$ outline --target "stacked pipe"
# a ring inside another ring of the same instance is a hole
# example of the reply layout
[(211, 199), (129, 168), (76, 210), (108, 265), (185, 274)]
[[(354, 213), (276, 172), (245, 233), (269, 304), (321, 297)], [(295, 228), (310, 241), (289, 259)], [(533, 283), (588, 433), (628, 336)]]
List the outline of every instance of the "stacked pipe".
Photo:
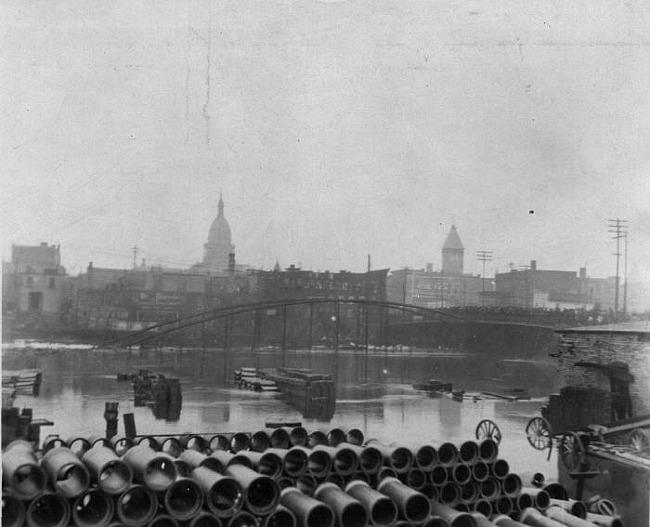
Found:
[(490, 440), (413, 447), (365, 439), (361, 430), (336, 428), (308, 433), (303, 427), (262, 429), (253, 433), (140, 437), (135, 440), (91, 438), (49, 439), (40, 453), (24, 440), (11, 443), (3, 454), (3, 526), (64, 527), (69, 523), (82, 527), (106, 527), (110, 525), (172, 527), (182, 524), (197, 527), (399, 527), (417, 526), (438, 527), (553, 525), (618, 527), (623, 525), (613, 508), (569, 500), (565, 489), (557, 484), (526, 488), (504, 459), (499, 458), (497, 444)]

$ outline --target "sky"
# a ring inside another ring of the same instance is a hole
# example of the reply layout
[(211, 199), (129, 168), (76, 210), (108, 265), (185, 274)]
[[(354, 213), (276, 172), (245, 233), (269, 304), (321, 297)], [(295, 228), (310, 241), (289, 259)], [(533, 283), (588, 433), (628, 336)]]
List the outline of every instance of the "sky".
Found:
[(58, 244), (68, 273), (79, 274), (91, 261), (98, 267), (131, 268), (134, 245), (146, 264), (185, 268), (200, 261), (221, 192), (239, 263), (265, 269), (294, 264), (306, 269), (365, 271), (369, 254), (373, 269), (441, 267), (441, 246), (454, 223), (465, 247), (465, 271), (482, 273), (477, 251), (492, 251), (486, 275), (537, 262), (538, 268), (578, 271), (581, 266), (594, 278), (616, 274), (616, 244), (608, 230), (608, 219), (627, 219), (629, 280), (650, 280), (650, 6), (644, 1), (395, 0), (291, 1), (270, 0), (88, 1), (4, 1), (0, 7), (0, 125), (2, 256), (11, 259), (11, 245)]

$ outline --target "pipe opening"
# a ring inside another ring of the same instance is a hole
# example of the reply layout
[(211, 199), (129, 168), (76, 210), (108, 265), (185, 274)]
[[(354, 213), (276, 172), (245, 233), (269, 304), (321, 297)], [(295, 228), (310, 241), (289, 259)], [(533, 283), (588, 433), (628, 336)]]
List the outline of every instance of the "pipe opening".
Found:
[(276, 448), (287, 449), (291, 446), (290, 437), (286, 430), (279, 428), (273, 431), (270, 436), (270, 441), (271, 447)]
[(359, 459), (360, 464), (363, 470), (369, 473), (374, 473), (378, 472), (381, 468), (383, 464), (383, 457), (381, 453), (378, 449), (371, 447), (366, 447), (361, 453)]
[(474, 479), (480, 482), (486, 480), (490, 474), (490, 470), (488, 465), (483, 461), (479, 461), (472, 466), (472, 474)]
[(292, 445), (297, 446), (306, 446), (308, 442), (308, 435), (306, 430), (302, 427), (295, 427), (290, 430), (290, 441)]
[(224, 478), (216, 482), (211, 488), (207, 497), (209, 506), (216, 514), (227, 515), (231, 515), (238, 511), (241, 507), (243, 497), (241, 488), (235, 480)]
[(496, 500), (493, 504), (493, 512), (496, 514), (503, 514), (508, 515), (512, 510), (512, 502), (509, 497), (502, 496)]
[(446, 483), (439, 491), (439, 496), (441, 503), (446, 504), (451, 504), (457, 502), (460, 498), (460, 494), (459, 487), (455, 484)]
[(298, 479), (296, 483), (296, 487), (303, 493), (308, 496), (313, 496), (313, 495), (318, 484), (316, 480), (313, 476), (309, 475), (304, 475)]
[(466, 513), (462, 513), (457, 515), (451, 523), (451, 527), (476, 527), (476, 521), (470, 514)]
[(406, 471), (412, 466), (413, 462), (413, 458), (411, 452), (407, 448), (401, 447), (397, 447), (393, 452), (390, 457), (390, 461), (391, 465), (395, 470), (400, 471)]
[(341, 513), (341, 525), (348, 527), (365, 527), (368, 521), (368, 518), (366, 510), (360, 503), (355, 503), (353, 502), (344, 507), (343, 511)]
[(168, 511), (173, 517), (181, 520), (185, 520), (189, 519), (198, 513), (202, 507), (203, 495), (199, 486), (194, 480), (188, 479), (182, 479), (174, 482), (165, 494), (165, 504)]
[(425, 496), (416, 494), (407, 499), (404, 509), (404, 514), (407, 520), (413, 523), (422, 523), (430, 514), (430, 504)]
[(248, 487), (246, 494), (246, 502), (251, 512), (262, 515), (269, 513), (271, 509), (275, 508), (279, 502), (280, 494), (277, 484), (271, 479), (267, 477), (260, 477), (253, 480)]
[(329, 507), (322, 504), (319, 504), (312, 507), (310, 511), (308, 512), (305, 527), (333, 527), (335, 519), (332, 511)]
[(112, 440), (112, 447), (115, 453), (120, 457), (124, 455), (134, 444), (132, 440), (126, 437), (122, 437), (116, 440)]
[(506, 460), (502, 459), (497, 459), (492, 466), (492, 472), (494, 476), (500, 479), (504, 478), (508, 475), (509, 471), (509, 465)]
[(469, 482), (461, 486), (461, 499), (466, 502), (470, 502), (475, 500), (478, 496), (478, 486), (473, 483), (475, 482)]
[(222, 527), (222, 523), (219, 518), (211, 514), (207, 513), (201, 513), (192, 519), (190, 523), (190, 527)]
[(166, 515), (158, 515), (149, 523), (147, 527), (178, 527), (178, 522), (171, 517)]
[(363, 432), (358, 429), (354, 428), (347, 431), (346, 438), (347, 442), (358, 446), (362, 446), (365, 438)]
[(371, 521), (373, 525), (380, 527), (393, 525), (396, 521), (398, 516), (398, 511), (394, 502), (387, 498), (380, 498), (375, 503), (370, 511)]
[(456, 446), (452, 443), (443, 443), (438, 450), (438, 461), (444, 465), (449, 465), (453, 464), (457, 461), (458, 457), (458, 450)]
[(91, 446), (89, 441), (85, 438), (81, 437), (76, 437), (68, 441), (68, 448), (76, 455), (80, 457), (88, 450), (89, 450)]
[(415, 459), (415, 463), (423, 470), (429, 470), (437, 463), (438, 459), (437, 452), (433, 446), (426, 445), (419, 448), (416, 452)]
[(307, 455), (302, 451), (297, 449), (287, 451), (284, 458), (283, 467), (284, 471), (291, 477), (297, 477), (303, 474), (307, 470), (308, 464)]
[(522, 487), (522, 483), (520, 477), (516, 474), (510, 473), (503, 479), (502, 486), (502, 492), (508, 496), (514, 496), (520, 493)]
[(378, 474), (378, 480), (382, 481), (381, 480), (389, 477), (396, 478), (397, 474), (395, 470), (390, 467), (383, 466), (380, 470)]
[(154, 437), (148, 436), (143, 436), (137, 440), (137, 445), (144, 445), (156, 451), (159, 450), (159, 446), (160, 446), (158, 442)]
[(462, 443), (459, 451), (459, 456), (461, 461), (465, 463), (471, 463), (477, 460), (479, 456), (479, 449), (478, 444), (473, 441), (467, 441)]
[(122, 522), (128, 525), (138, 526), (147, 523), (155, 515), (157, 507), (157, 499), (149, 490), (141, 486), (133, 486), (118, 498), (117, 507), (118, 515)]
[(251, 514), (247, 512), (240, 512), (231, 518), (228, 523), (228, 527), (258, 527), (259, 525), (258, 520)]
[(494, 440), (490, 439), (485, 439), (479, 443), (479, 459), (490, 462), (497, 458), (498, 454), (498, 444)]
[(440, 517), (430, 517), (423, 523), (422, 527), (449, 527), (449, 523), (447, 521)]
[(455, 482), (461, 485), (463, 485), (467, 483), (471, 480), (472, 474), (470, 469), (468, 465), (462, 464), (458, 464), (453, 467), (452, 473), (452, 477)]
[(286, 509), (278, 508), (268, 516), (264, 522), (264, 527), (295, 527), (296, 523), (296, 520), (294, 515)]
[(260, 474), (271, 477), (275, 477), (281, 474), (282, 470), (282, 460), (276, 455), (271, 453), (263, 454), (260, 459), (259, 464), (257, 470)]
[(2, 495), (2, 524), (6, 527), (21, 527), (25, 518), (25, 508), (23, 503), (16, 497), (8, 495)]
[(490, 517), (492, 514), (492, 507), (489, 501), (483, 499), (479, 499), (473, 506), (474, 511), (482, 514), (487, 517)]
[[(209, 447), (211, 451), (224, 450), (228, 450), (229, 446), (229, 440), (227, 436), (221, 435), (215, 435), (210, 439), (209, 443)], [(268, 449), (268, 442), (267, 447)]]
[(344, 448), (338, 450), (334, 458), (334, 467), (336, 472), (343, 475), (351, 474), (353, 472), (357, 469), (357, 456), (355, 452), (350, 449)]
[(180, 477), (189, 477), (192, 471), (192, 467), (185, 461), (176, 458), (173, 462), (176, 469), (177, 473)]
[(70, 516), (70, 508), (69, 504), (62, 496), (55, 494), (47, 494), (39, 497), (32, 501), (27, 510), (27, 524), (31, 526), (40, 527), (63, 527), (68, 524)]
[(488, 500), (495, 499), (499, 492), (499, 489), (495, 481), (491, 479), (489, 479), (480, 483), (480, 492), (483, 497)]
[(44, 471), (34, 463), (31, 462), (18, 466), (10, 476), (9, 485), (19, 497), (26, 499), (32, 499), (42, 492), (45, 488), (47, 481)]
[(66, 463), (56, 472), (56, 479), (53, 486), (67, 497), (76, 497), (85, 491), (90, 486), (90, 478), (87, 469), (82, 465), (71, 463)]
[(448, 471), (445, 467), (440, 465), (436, 465), (430, 473), (430, 479), (433, 485), (442, 485), (446, 483), (448, 479)]
[(284, 476), (276, 478), (276, 482), (281, 491), (282, 490), (286, 488), (291, 487), (297, 486), (297, 485), (296, 481), (292, 478), (285, 476)]
[(309, 446), (313, 448), (314, 447), (320, 445), (327, 445), (327, 436), (324, 432), (320, 431), (314, 431), (309, 434), (308, 441)]
[(182, 450), (182, 446), (180, 442), (177, 438), (170, 437), (164, 440), (161, 446), (161, 451), (175, 458), (181, 454)]
[(230, 441), (230, 448), (233, 453), (248, 449), (250, 444), (250, 440), (248, 435), (244, 433), (234, 433)]
[(517, 498), (517, 508), (520, 510), (525, 510), (523, 509), (534, 507), (535, 505), (533, 498), (530, 494), (522, 493)]
[(170, 460), (163, 458), (154, 458), (147, 464), (144, 475), (144, 480), (147, 486), (156, 491), (162, 491), (167, 490), (174, 481), (177, 475), (174, 463)]
[(335, 429), (331, 429), (327, 435), (327, 444), (330, 446), (335, 447), (339, 445), (340, 443), (345, 442), (347, 438), (346, 433), (342, 429), (338, 428), (333, 428)]
[(98, 484), (107, 494), (119, 494), (125, 491), (130, 486), (132, 479), (132, 473), (128, 465), (119, 459), (117, 459), (106, 463), (98, 475)]
[(424, 487), (427, 481), (426, 474), (422, 470), (418, 469), (411, 469), (407, 474), (406, 481), (407, 485), (415, 490), (419, 490)]
[(328, 454), (322, 451), (314, 451), (309, 454), (308, 459), (308, 469), (314, 476), (319, 477), (325, 477), (329, 472), (331, 468), (331, 462)]
[(104, 494), (96, 490), (91, 490), (76, 500), (73, 507), (72, 512), (73, 523), (79, 527), (92, 526), (102, 526), (108, 524), (113, 515), (114, 509), (113, 502)]

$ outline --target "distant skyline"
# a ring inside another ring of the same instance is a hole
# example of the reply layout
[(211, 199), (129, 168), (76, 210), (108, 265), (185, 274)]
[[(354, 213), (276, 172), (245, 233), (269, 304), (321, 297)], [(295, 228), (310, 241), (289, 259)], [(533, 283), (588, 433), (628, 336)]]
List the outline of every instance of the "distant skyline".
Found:
[(365, 271), (369, 253), (373, 268), (441, 268), (441, 247), (453, 222), (465, 246), (465, 272), (482, 273), (477, 251), (492, 251), (494, 260), (486, 265), (487, 276), (538, 261), (538, 268), (575, 271), (584, 266), (592, 277), (615, 275), (615, 242), (608, 231), (608, 219), (629, 219), (629, 280), (650, 282), (650, 7), (643, 1), (598, 4), (585, 0), (565, 3), (543, 0), (531, 4), (502, 0), (489, 6), (478, 0), (223, 1), (129, 2), (10, 0), (0, 6), (4, 53), (0, 56), (2, 124), (2, 251), (5, 262), (11, 258), (11, 245), (60, 244), (64, 266), (75, 275), (91, 262), (100, 267), (131, 268), (134, 245), (147, 263), (186, 268), (201, 260), (221, 191), (238, 262), (265, 269), (295, 264), (307, 269)]

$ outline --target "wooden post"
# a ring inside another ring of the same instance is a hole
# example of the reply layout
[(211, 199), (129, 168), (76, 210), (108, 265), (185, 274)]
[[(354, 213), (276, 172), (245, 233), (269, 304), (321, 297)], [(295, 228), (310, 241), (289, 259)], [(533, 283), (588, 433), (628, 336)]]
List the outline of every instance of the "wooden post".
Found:
[(118, 408), (119, 402), (105, 402), (105, 409), (104, 416), (106, 423), (106, 433), (105, 437), (109, 439), (113, 437), (117, 434), (118, 422), (118, 414), (119, 416)]
[(124, 413), (123, 416), (125, 435), (127, 438), (132, 439), (137, 435), (136, 430), (136, 426), (134, 417), (134, 413)]
[(310, 316), (309, 329), (309, 333), (308, 350), (311, 351), (312, 349), (313, 327), (313, 316), (314, 304), (310, 302)]

